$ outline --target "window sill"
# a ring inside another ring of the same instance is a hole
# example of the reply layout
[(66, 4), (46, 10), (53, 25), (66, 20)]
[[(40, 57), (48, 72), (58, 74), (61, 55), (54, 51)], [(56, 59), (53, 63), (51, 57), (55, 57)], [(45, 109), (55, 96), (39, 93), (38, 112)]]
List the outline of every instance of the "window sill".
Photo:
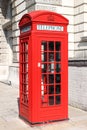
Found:
[(83, 36), (85, 37), (81, 37), (81, 42), (87, 42), (87, 36)]

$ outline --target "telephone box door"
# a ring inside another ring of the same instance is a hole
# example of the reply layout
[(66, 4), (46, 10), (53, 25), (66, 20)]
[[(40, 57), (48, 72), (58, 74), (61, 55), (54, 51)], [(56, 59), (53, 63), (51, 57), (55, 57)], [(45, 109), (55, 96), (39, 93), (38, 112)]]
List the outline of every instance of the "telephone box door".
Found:
[(67, 44), (66, 40), (67, 41), (64, 37), (60, 38), (56, 37), (50, 38), (45, 38), (47, 37), (39, 39), (40, 46), (38, 46), (38, 49), (41, 51), (38, 51), (39, 60), (38, 63), (39, 74), (38, 78), (40, 89), (40, 94), (38, 98), (40, 99), (39, 102), (39, 119), (40, 117), (41, 121), (43, 120), (59, 120), (68, 118), (67, 111), (67, 105), (68, 107), (67, 98)]
[(29, 82), (28, 84), (29, 81), (28, 76), (28, 69), (29, 71), (28, 66), (28, 45), (29, 39), (27, 38), (22, 39), (24, 38), (20, 39), (20, 112), (22, 115), (23, 116), (27, 115), (26, 116), (27, 120), (29, 116), (28, 114), (27, 114), (29, 110), (28, 102), (28, 98), (29, 94), (28, 96), (28, 92), (29, 86), (28, 88), (29, 84), (28, 86)]

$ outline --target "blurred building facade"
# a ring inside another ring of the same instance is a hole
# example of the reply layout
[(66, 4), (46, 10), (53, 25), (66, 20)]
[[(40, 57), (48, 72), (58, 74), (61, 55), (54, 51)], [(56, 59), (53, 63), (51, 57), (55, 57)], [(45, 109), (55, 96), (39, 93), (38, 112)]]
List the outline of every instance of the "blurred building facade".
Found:
[(68, 29), (69, 37), (68, 41), (69, 41), (68, 47), (69, 65), (69, 104), (78, 107), (82, 109), (87, 110), (87, 100), (86, 102), (87, 96), (87, 79), (86, 81), (87, 73), (87, 66), (86, 68), (87, 62), (87, 0), (69, 0), (71, 1), (63, 0), (0, 0), (0, 81), (2, 81), (10, 84), (13, 86), (18, 86), (19, 84), (19, 39), (18, 37), (20, 33), (19, 30), (18, 24), (20, 19), (23, 15), (24, 14), (30, 12), (34, 10), (48, 10), (56, 12), (63, 15), (64, 16), (69, 20), (69, 24)]

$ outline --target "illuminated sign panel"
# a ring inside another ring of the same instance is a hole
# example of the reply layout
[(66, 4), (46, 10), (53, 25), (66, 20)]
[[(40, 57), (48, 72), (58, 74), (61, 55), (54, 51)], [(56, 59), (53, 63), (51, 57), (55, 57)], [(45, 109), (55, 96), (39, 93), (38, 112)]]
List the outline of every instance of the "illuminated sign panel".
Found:
[(23, 27), (21, 30), (21, 33), (23, 33), (31, 30), (31, 26), (25, 26), (27, 27)]
[(57, 26), (45, 25), (37, 25), (37, 30), (42, 30), (55, 31), (64, 31), (64, 27), (62, 26)]

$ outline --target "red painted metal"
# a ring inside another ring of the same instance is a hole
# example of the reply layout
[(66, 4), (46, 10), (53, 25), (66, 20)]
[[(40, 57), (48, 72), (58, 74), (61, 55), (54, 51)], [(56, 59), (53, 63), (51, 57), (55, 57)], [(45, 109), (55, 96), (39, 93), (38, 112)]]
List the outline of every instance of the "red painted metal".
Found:
[(20, 51), (19, 55), (20, 59), (19, 58), (20, 68), (20, 106), (19, 115), (24, 118), (28, 121), (33, 124), (36, 123), (46, 122), (50, 121), (67, 119), (68, 117), (68, 35), (67, 30), (68, 20), (64, 17), (59, 14), (53, 12), (45, 11), (34, 11), (32, 12), (24, 15), (21, 19), (19, 23), (20, 33), (20, 38), (19, 36), (20, 41), (19, 45)]

